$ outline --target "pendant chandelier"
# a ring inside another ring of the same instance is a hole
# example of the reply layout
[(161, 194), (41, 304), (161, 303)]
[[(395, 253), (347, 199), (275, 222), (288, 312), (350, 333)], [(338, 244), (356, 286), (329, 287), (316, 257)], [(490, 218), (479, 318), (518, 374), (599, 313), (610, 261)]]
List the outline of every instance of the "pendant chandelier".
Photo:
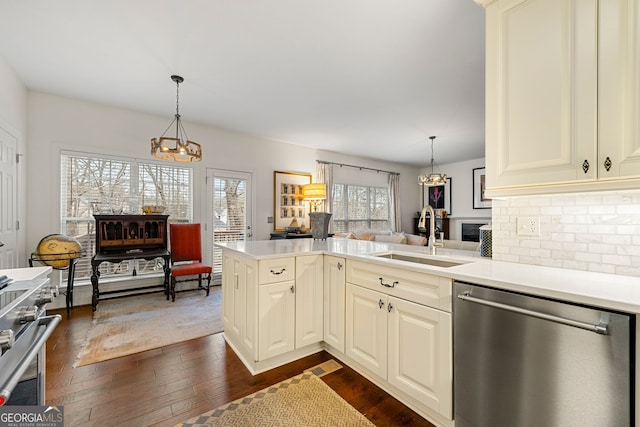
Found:
[(423, 186), (427, 186), (444, 185), (447, 180), (447, 174), (435, 173), (434, 166), (438, 167), (434, 160), (433, 149), (433, 144), (436, 136), (430, 136), (429, 139), (431, 139), (431, 173), (428, 175), (422, 175), (418, 177), (419, 184)]
[[(185, 80), (180, 76), (176, 75), (172, 75), (171, 80), (175, 82), (177, 87), (176, 92), (176, 113), (174, 119), (163, 133), (160, 138), (151, 138), (151, 153), (154, 157), (165, 160), (172, 160), (180, 162), (187, 162), (200, 161), (202, 157), (201, 145), (188, 139), (186, 132), (182, 124), (179, 112), (179, 84)], [(175, 122), (175, 137), (164, 137), (168, 130), (172, 127)]]

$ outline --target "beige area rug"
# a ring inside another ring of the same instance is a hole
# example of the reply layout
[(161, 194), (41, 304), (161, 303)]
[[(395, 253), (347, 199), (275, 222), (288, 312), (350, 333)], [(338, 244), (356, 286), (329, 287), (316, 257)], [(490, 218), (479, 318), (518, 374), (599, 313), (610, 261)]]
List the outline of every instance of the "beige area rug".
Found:
[(343, 399), (318, 377), (342, 368), (336, 361), (330, 360), (299, 375), (227, 404), (175, 426), (177, 427), (252, 426), (308, 427), (321, 426), (374, 426), (371, 422)]
[(206, 296), (204, 291), (196, 291), (177, 294), (175, 302), (167, 301), (165, 295), (161, 293), (122, 298), (100, 302), (95, 313), (92, 327), (74, 363), (74, 367), (87, 365), (209, 335), (223, 331), (223, 325), (221, 313), (221, 290), (219, 286), (211, 287), (210, 296)]

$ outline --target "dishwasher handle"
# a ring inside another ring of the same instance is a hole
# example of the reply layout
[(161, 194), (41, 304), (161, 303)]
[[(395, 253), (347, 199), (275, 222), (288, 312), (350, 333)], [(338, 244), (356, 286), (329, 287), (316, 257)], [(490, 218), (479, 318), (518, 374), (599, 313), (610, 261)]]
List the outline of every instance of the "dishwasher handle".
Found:
[(457, 295), (457, 298), (461, 299), (461, 300), (505, 310), (561, 324), (583, 329), (603, 335), (609, 335), (608, 325), (604, 323), (600, 323), (595, 325), (579, 321), (531, 310), (478, 298), (471, 296), (469, 291), (467, 291)]

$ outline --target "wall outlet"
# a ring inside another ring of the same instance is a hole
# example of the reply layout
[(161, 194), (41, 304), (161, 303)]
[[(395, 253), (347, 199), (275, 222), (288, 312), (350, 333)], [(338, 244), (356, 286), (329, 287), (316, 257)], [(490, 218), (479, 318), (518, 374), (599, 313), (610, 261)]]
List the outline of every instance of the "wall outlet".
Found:
[(530, 217), (517, 217), (517, 235), (524, 236), (540, 236), (540, 217)]
[(267, 219), (267, 223), (272, 224), (274, 220), (275, 219), (271, 216), (268, 216)]

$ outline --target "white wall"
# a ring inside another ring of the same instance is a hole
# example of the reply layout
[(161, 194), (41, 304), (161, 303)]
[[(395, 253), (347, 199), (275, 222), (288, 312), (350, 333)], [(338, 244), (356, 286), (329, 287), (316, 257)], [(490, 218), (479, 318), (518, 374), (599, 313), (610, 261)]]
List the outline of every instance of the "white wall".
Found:
[[(171, 116), (161, 117), (30, 91), (28, 98), (28, 143), (29, 175), (41, 177), (30, 181), (26, 193), (28, 210), (27, 223), (27, 248), (33, 248), (43, 236), (59, 231), (59, 190), (60, 186), (59, 153), (63, 149), (149, 159), (150, 138), (159, 135), (171, 121)], [(206, 195), (205, 183), (206, 167), (253, 172), (254, 208), (254, 239), (268, 239), (274, 225), (267, 223), (267, 217), (273, 216), (273, 174), (274, 170), (311, 173), (315, 176), (316, 160), (331, 161), (399, 172), (401, 176), (401, 198), (403, 230), (410, 232), (419, 194), (416, 180), (419, 173), (417, 168), (386, 162), (377, 161), (281, 143), (184, 121), (189, 137), (203, 145), (203, 160), (195, 165), (195, 221), (204, 221)], [(363, 183), (371, 182), (371, 175), (362, 173), (360, 177)]]
[[(5, 61), (4, 58), (0, 57), (0, 127), (2, 128), (17, 138), (18, 144), (17, 150), (20, 155), (26, 152), (27, 114), (27, 89), (18, 79), (14, 72)], [(17, 219), (21, 225), (17, 235), (17, 250), (21, 254), (25, 254), (27, 250), (26, 247), (26, 198), (20, 196), (24, 193), (27, 183), (27, 175), (26, 158), (21, 156), (21, 160), (18, 166), (18, 180), (17, 184), (18, 198), (18, 206)], [(26, 259), (21, 255), (20, 259)]]
[[(466, 222), (472, 220), (475, 222), (487, 222), (491, 221), (492, 213), (492, 209), (473, 209), (473, 169), (480, 168), (485, 166), (485, 158), (471, 160), (441, 165), (438, 165), (439, 172), (445, 174), (451, 178), (451, 200), (450, 234), (447, 238), (453, 240), (460, 240), (460, 222)], [(420, 169), (420, 174), (427, 174), (431, 172), (430, 166)], [(422, 210), (417, 202), (415, 211)]]

